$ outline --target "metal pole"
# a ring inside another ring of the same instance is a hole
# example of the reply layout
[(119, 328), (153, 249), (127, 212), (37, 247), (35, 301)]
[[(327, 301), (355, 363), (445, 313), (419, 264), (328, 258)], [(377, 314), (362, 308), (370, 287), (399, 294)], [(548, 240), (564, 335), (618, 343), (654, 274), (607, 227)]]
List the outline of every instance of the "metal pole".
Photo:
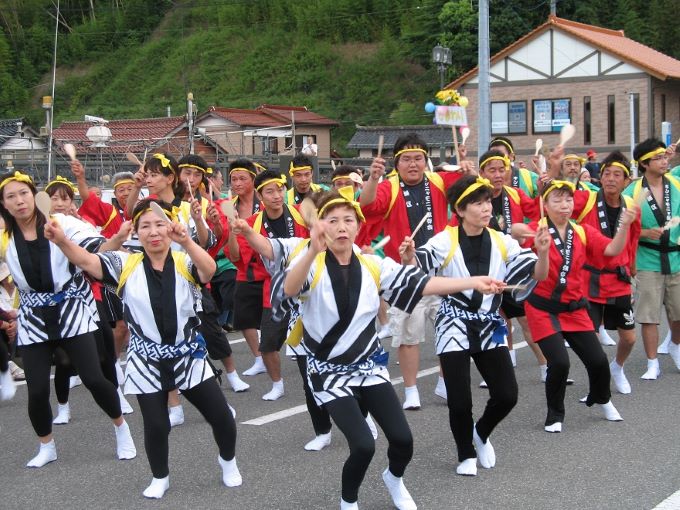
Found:
[(479, 26), (478, 71), (478, 154), (481, 155), (486, 151), (490, 140), (490, 84), (489, 71), (490, 61), (489, 34), (489, 0), (479, 0)]
[[(635, 127), (636, 121), (635, 117), (634, 100), (634, 93), (629, 92), (629, 99), (630, 121), (630, 156), (631, 162), (633, 159), (633, 154), (636, 142), (635, 137)], [(634, 178), (638, 178), (638, 169), (636, 163), (631, 163), (631, 168)]]
[(551, 0), (550, 5), (550, 13), (552, 16), (556, 16), (557, 14), (557, 0)]
[(55, 20), (55, 29), (54, 38), (53, 59), (52, 88), (51, 94), (52, 96), (52, 104), (48, 112), (48, 122), (47, 126), (48, 132), (48, 163), (47, 182), (51, 181), (52, 177), (52, 163), (53, 141), (53, 115), (55, 94), (56, 74), (57, 49), (58, 41), (58, 31), (60, 12), (60, 0), (57, 0), (57, 10)]
[(193, 95), (190, 91), (187, 95), (187, 110), (188, 130), (189, 154), (194, 154), (194, 137), (193, 114)]
[(439, 65), (440, 85), (440, 89), (438, 90), (443, 90), (444, 88), (444, 80), (445, 68), (444, 64), (440, 63)]

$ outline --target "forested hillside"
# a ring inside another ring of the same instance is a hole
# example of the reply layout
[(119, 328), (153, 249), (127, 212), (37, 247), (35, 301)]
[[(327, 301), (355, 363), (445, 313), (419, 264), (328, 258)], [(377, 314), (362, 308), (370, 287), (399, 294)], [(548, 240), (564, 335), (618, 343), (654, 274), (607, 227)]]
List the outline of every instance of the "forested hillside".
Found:
[[(476, 65), (477, 27), (477, 1), (467, 0), (199, 0), (193, 1), (95, 0), (62, 0), (57, 55), (56, 121), (78, 118), (85, 113), (106, 117), (164, 116), (168, 105), (176, 115), (184, 110), (185, 93), (192, 90), (200, 111), (212, 104), (252, 108), (263, 102), (302, 105), (342, 122), (334, 137), (334, 144), (341, 152), (356, 124), (428, 123), (431, 118), (421, 107), (438, 89), (439, 78), (430, 61), (431, 48), (439, 42), (452, 48), (454, 61), (447, 73), (449, 79)], [(56, 0), (0, 0), (0, 117), (25, 116), (37, 127), (44, 121), (39, 98), (50, 92)], [(626, 31), (626, 35), (680, 59), (680, 7), (677, 0), (565, 0), (558, 2), (558, 16)], [(491, 0), (491, 48), (492, 54), (546, 20), (549, 12), (549, 0)]]

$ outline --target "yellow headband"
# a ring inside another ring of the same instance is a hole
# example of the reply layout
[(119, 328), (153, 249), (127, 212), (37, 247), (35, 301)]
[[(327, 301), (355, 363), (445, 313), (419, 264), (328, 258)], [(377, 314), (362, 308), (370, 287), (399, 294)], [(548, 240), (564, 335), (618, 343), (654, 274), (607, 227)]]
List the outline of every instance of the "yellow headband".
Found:
[(351, 181), (351, 178), (349, 174), (345, 174), (347, 175), (338, 175), (332, 178), (332, 182), (335, 182), (340, 179), (350, 179)]
[(505, 156), (490, 156), (482, 161), (479, 165), (480, 169), (484, 167), (488, 162), (495, 160), (503, 161), (504, 165), (506, 169), (510, 168), (511, 163), (509, 157)]
[(249, 173), (254, 176), (257, 174), (251, 170), (247, 168), (241, 167), (235, 167), (229, 171), (229, 175), (231, 176), (234, 172), (239, 171), (244, 171)]
[(654, 157), (658, 155), (664, 154), (666, 153), (666, 149), (660, 147), (656, 149), (645, 154), (638, 159), (639, 162), (645, 161)]
[(501, 144), (505, 146), (509, 151), (510, 154), (514, 154), (514, 151), (511, 145), (507, 142), (501, 139), (493, 139), (489, 145), (489, 147), (493, 147), (495, 145)]
[(213, 169), (211, 167), (207, 167), (205, 171), (206, 174), (211, 175), (213, 174)]
[(578, 160), (581, 165), (583, 165), (586, 161), (586, 159), (578, 156), (577, 154), (568, 154), (564, 156), (563, 160), (572, 159)]
[(160, 153), (154, 153), (152, 157), (159, 160), (160, 161), (163, 168), (167, 168), (170, 167), (170, 160), (162, 154)]
[(365, 222), (365, 218), (361, 209), (359, 202), (354, 200), (354, 188), (351, 186), (346, 186), (337, 190), (341, 196), (333, 199), (324, 204), (318, 213), (318, 217), (322, 218), (325, 212), (331, 205), (338, 204), (344, 204), (348, 205), (354, 209), (360, 221)]
[(260, 192), (261, 189), (267, 185), (272, 183), (276, 183), (280, 185), (281, 186), (286, 186), (287, 182), (285, 175), (281, 174), (280, 177), (276, 178), (271, 178), (266, 180), (258, 186), (256, 187), (256, 191)]
[(620, 168), (625, 171), (626, 176), (629, 176), (630, 175), (630, 171), (629, 170), (624, 164), (617, 161), (615, 161), (613, 162), (608, 164), (607, 166), (615, 166)]
[(481, 177), (477, 177), (475, 181), (469, 186), (465, 190), (459, 197), (453, 206), (457, 207), (464, 198), (468, 196), (475, 191), (483, 187), (487, 187), (493, 189), (493, 186), (489, 180)]
[(48, 189), (53, 186), (57, 184), (63, 184), (67, 186), (71, 189), (74, 194), (78, 191), (77, 190), (76, 186), (67, 179), (64, 178), (60, 176), (56, 176), (56, 178), (48, 183), (44, 188), (45, 192), (48, 192)]
[[(133, 224), (136, 224), (138, 220), (141, 216), (147, 212), (152, 211), (151, 207), (147, 207), (136, 214), (133, 219)], [(172, 213), (164, 209), (163, 210), (166, 216), (172, 220), (174, 218), (173, 217)]]
[(556, 189), (561, 189), (566, 187), (566, 188), (570, 189), (572, 193), (575, 191), (575, 185), (569, 181), (557, 180), (553, 180), (552, 182), (541, 194), (545, 199), (549, 193)]
[(261, 172), (267, 169), (262, 165), (256, 162), (253, 162), (253, 163), (259, 171), (260, 172)]
[(207, 169), (204, 168), (196, 165), (185, 163), (184, 164), (180, 164), (177, 166), (181, 169), (182, 168), (191, 168), (199, 170), (204, 173), (207, 173)]
[(118, 186), (126, 184), (135, 184), (135, 180), (131, 179), (121, 179), (114, 184), (114, 188), (115, 190)]
[(296, 172), (306, 170), (312, 170), (314, 169), (310, 166), (304, 166), (296, 167), (294, 166), (292, 160), (289, 167), (289, 175), (292, 177)]
[(425, 149), (419, 148), (406, 148), (399, 151), (395, 154), (394, 155), (394, 159), (398, 158), (400, 155), (406, 152), (420, 152), (427, 156), (427, 152)]
[(28, 184), (33, 185), (33, 181), (32, 181), (31, 177), (16, 170), (13, 175), (7, 178), (0, 183), (0, 191), (7, 184), (13, 181), (20, 182)]

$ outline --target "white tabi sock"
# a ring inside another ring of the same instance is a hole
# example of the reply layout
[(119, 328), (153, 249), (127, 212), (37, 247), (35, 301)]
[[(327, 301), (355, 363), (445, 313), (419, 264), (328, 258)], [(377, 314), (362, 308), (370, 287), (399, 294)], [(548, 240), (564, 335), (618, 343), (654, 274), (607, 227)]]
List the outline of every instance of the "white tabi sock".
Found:
[(257, 375), (261, 373), (266, 373), (266, 368), (263, 361), (261, 356), (257, 356), (255, 359), (254, 364), (248, 369), (242, 373), (245, 376), (252, 376)]
[(230, 487), (236, 487), (242, 485), (242, 477), (237, 466), (235, 458), (229, 461), (225, 460), (218, 456), (218, 461), (222, 469), (223, 474), (222, 479), (225, 486)]
[(421, 406), (418, 389), (416, 385), (404, 388), (405, 394), (405, 399), (402, 407), (405, 410), (420, 410)]
[(612, 346), (616, 345), (616, 341), (611, 338), (611, 337), (605, 328), (604, 325), (600, 325), (598, 332), (599, 334), (599, 338), (601, 345), (606, 346)]
[(359, 510), (358, 503), (359, 502), (347, 502), (343, 499), (341, 497), (340, 510)]
[(120, 386), (116, 389), (119, 397), (121, 409), (122, 414), (126, 415), (131, 414), (135, 411), (134, 410), (124, 395), (123, 391), (122, 391)]
[(544, 428), (545, 431), (551, 433), (561, 433), (562, 431), (562, 422), (556, 422), (550, 425), (546, 425)]
[(482, 441), (477, 432), (476, 425), (473, 429), (473, 442), (477, 453), (477, 457), (479, 460), (481, 466), (487, 469), (493, 468), (496, 462), (496, 458), (494, 449), (488, 437), (486, 443)]
[(618, 365), (615, 359), (610, 364), (610, 370), (611, 376), (615, 384), (617, 391), (622, 394), (631, 394), (631, 387), (629, 382), (626, 377), (622, 366)]
[(641, 379), (646, 380), (656, 380), (661, 374), (661, 372), (658, 359), (648, 359), (647, 364), (647, 370), (641, 377)]
[(373, 438), (375, 441), (378, 437), (378, 430), (376, 425), (370, 414), (367, 414), (365, 420), (371, 432)]
[(668, 352), (675, 364), (677, 369), (680, 370), (680, 345), (670, 342), (668, 348)]
[(0, 400), (4, 401), (9, 400), (13, 398), (16, 392), (16, 386), (13, 378), (11, 374), (10, 369), (4, 372), (0, 372)]
[(443, 399), (447, 401), (447, 392), (445, 382), (443, 377), (438, 375), (438, 379), (436, 387), (434, 392), (436, 396), (438, 396)]
[(68, 402), (64, 404), (58, 404), (57, 409), (57, 416), (53, 420), (53, 424), (59, 425), (64, 424), (68, 424), (70, 420), (70, 406)]
[(184, 417), (183, 408), (181, 404), (176, 406), (170, 407), (168, 409), (170, 423), (171, 427), (182, 425), (184, 422)]
[(403, 483), (403, 477), (397, 477), (390, 472), (389, 467), (381, 474), (395, 506), (400, 510), (416, 510), (417, 507), (413, 499)]
[(143, 495), (147, 498), (156, 499), (161, 499), (169, 488), (169, 477), (159, 478), (152, 478), (151, 484), (143, 491)]
[(331, 432), (317, 435), (314, 439), (308, 442), (304, 447), (305, 450), (310, 451), (320, 451), (331, 444)]
[(283, 380), (280, 380), (273, 383), (272, 389), (269, 392), (262, 396), (262, 399), (268, 401), (274, 401), (280, 399), (284, 394), (284, 387)]
[(230, 373), (226, 373), (227, 380), (228, 380), (234, 392), (242, 392), (247, 390), (251, 387), (249, 384), (241, 380), (236, 370), (235, 370)]
[(671, 342), (672, 334), (671, 336), (671, 331), (669, 330), (664, 340), (659, 346), (657, 349), (657, 354), (668, 354), (669, 352), (669, 345)]
[(117, 455), (119, 460), (129, 460), (135, 458), (137, 453), (130, 431), (128, 424), (124, 421), (120, 426), (114, 426), (116, 435), (117, 449)]
[(457, 475), (468, 476), (477, 476), (477, 458), (468, 458), (463, 461), (457, 466), (456, 471)]
[(602, 404), (601, 407), (604, 413), (605, 417), (608, 421), (623, 421), (623, 419), (613, 404), (611, 400), (605, 404)]
[(47, 443), (41, 443), (40, 448), (38, 454), (27, 463), (26, 467), (33, 468), (39, 468), (44, 466), (49, 463), (57, 460), (57, 455), (55, 443), (53, 439)]
[(548, 369), (547, 364), (545, 365), (539, 365), (539, 367), (541, 375), (541, 380), (544, 384), (546, 382), (547, 376), (547, 371)]

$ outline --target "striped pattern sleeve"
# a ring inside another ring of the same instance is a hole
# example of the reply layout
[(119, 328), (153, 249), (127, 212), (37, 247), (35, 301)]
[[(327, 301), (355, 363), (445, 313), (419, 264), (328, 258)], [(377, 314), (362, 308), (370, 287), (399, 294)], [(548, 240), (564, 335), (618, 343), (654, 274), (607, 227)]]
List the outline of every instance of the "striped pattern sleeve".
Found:
[(435, 274), (443, 264), (448, 255), (451, 248), (451, 238), (446, 230), (435, 235), (425, 244), (416, 250), (416, 259), (417, 263), (424, 272), (428, 274)]
[(106, 241), (105, 237), (99, 234), (91, 224), (77, 219), (73, 217), (61, 215), (59, 221), (66, 236), (72, 241), (91, 253), (97, 252), (102, 244)]
[(388, 304), (406, 312), (410, 313), (422, 297), (422, 292), (430, 277), (420, 269), (414, 266), (405, 266), (397, 263), (390, 258), (380, 259), (380, 267), (381, 271), (380, 278), (381, 296)]
[(122, 270), (127, 254), (119, 252), (110, 251), (96, 254), (100, 259), (103, 273), (103, 277), (102, 281), (112, 292), (116, 292)]
[(504, 235), (503, 240), (506, 246), (507, 253), (506, 272), (505, 282), (509, 285), (527, 285), (524, 289), (516, 289), (511, 292), (511, 296), (515, 301), (520, 302), (524, 300), (530, 295), (537, 283), (533, 278), (533, 273), (535, 265), (538, 259), (535, 253), (529, 249), (521, 248), (518, 242), (509, 235)]
[[(280, 239), (270, 239), (275, 253), (275, 260), (279, 252), (279, 264), (272, 276), (270, 289), (271, 293), (270, 297), (272, 308), (272, 317), (275, 322), (281, 322), (285, 318), (287, 313), (293, 310), (301, 296), (309, 292), (314, 275), (315, 268), (315, 264), (313, 264), (300, 292), (294, 296), (287, 296), (284, 291), (284, 285), (289, 267), (292, 267), (300, 260), (302, 254), (306, 252), (306, 247), (290, 262), (290, 266), (286, 269), (286, 261), (292, 250), (287, 250), (285, 241), (291, 241), (293, 238), (284, 240)], [(302, 238), (297, 240), (301, 242)]]

